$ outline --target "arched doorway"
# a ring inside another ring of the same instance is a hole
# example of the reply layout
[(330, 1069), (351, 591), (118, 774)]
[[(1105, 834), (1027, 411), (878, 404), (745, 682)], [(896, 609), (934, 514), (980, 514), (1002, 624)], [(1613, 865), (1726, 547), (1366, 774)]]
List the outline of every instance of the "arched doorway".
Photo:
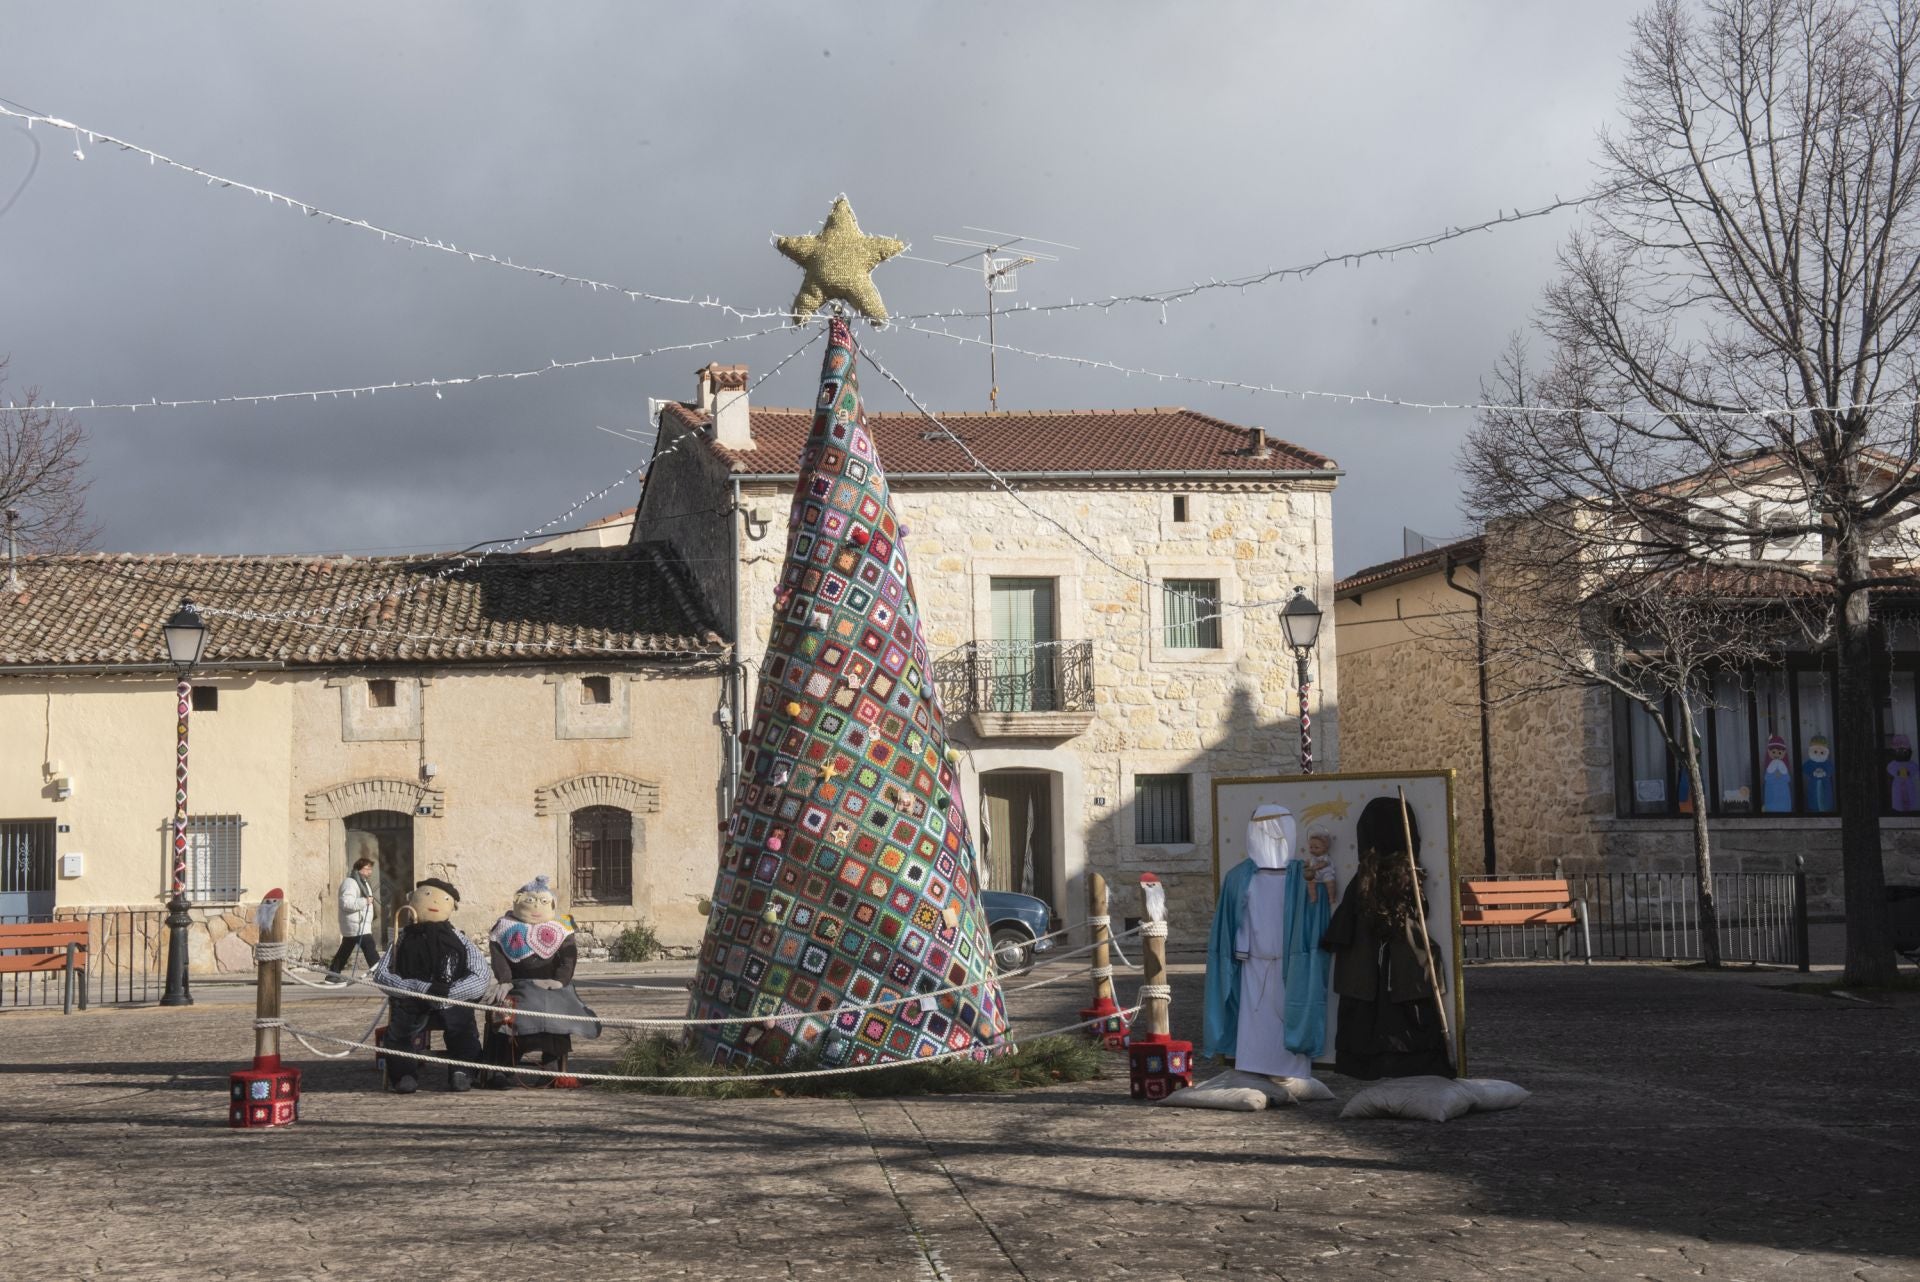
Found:
[(366, 810), (347, 815), (343, 822), (346, 833), (346, 866), (339, 870), (338, 877), (344, 877), (355, 861), (364, 855), (375, 859), (377, 866), (378, 919), (375, 934), (382, 948), (390, 942), (395, 915), (414, 883), (413, 816), (405, 812), (390, 810)]
[(1047, 902), (1057, 915), (1062, 909), (1056, 891), (1056, 775), (1049, 771), (1030, 769), (989, 770), (980, 776), (982, 818), (980, 839), (983, 861), (988, 869), (987, 888), (1033, 895)]

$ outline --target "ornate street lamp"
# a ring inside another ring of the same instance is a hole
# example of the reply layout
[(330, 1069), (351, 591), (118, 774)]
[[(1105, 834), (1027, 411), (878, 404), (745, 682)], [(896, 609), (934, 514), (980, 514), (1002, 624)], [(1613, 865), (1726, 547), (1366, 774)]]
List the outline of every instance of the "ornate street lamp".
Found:
[(191, 670), (199, 661), (205, 647), (207, 628), (191, 599), (183, 599), (181, 607), (165, 620), (163, 632), (168, 658), (178, 673), (175, 813), (172, 842), (171, 894), (167, 924), (169, 932), (166, 985), (161, 1006), (193, 1005), (189, 984), (187, 934), (191, 924), (187, 894), (188, 754), (189, 719), (192, 699)]
[(1297, 587), (1282, 611), (1281, 621), (1288, 645), (1295, 651), (1297, 665), (1297, 682), (1299, 690), (1300, 756), (1300, 773), (1313, 774), (1309, 697), (1310, 681), (1309, 655), (1315, 644), (1322, 620), (1322, 612), (1301, 587)]

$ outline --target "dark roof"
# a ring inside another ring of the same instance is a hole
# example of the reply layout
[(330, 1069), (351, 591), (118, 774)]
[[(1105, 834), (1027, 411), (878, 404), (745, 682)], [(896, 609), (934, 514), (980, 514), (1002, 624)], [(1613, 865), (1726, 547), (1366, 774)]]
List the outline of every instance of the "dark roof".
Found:
[(18, 591), (7, 590), (0, 571), (0, 669), (31, 665), (142, 665), (165, 660), (161, 624), (187, 594), (209, 615), (205, 662), (322, 665), (381, 663), (535, 662), (562, 659), (689, 661), (722, 656), (727, 648), (693, 590), (684, 567), (662, 543), (618, 547), (494, 555), (464, 569), (459, 554), (399, 557), (94, 554), (21, 558)]
[(1336, 598), (1357, 596), (1367, 590), (1441, 570), (1449, 563), (1468, 563), (1477, 561), (1483, 549), (1482, 536), (1471, 536), (1431, 549), (1362, 569), (1336, 583)]
[[(941, 414), (938, 418), (990, 467), (1001, 473), (1028, 475), (1233, 472), (1255, 477), (1262, 473), (1337, 472), (1337, 463), (1327, 457), (1269, 437), (1264, 458), (1252, 449), (1253, 430), (1181, 407), (1059, 411), (1011, 411)], [(870, 412), (866, 421), (889, 477), (976, 472), (976, 464), (929, 420), (916, 412)], [(751, 475), (794, 475), (814, 417), (811, 409), (754, 407), (748, 412), (756, 448), (743, 452), (708, 442), (735, 472)], [(686, 427), (704, 426), (707, 417), (693, 406), (670, 401), (664, 409)]]

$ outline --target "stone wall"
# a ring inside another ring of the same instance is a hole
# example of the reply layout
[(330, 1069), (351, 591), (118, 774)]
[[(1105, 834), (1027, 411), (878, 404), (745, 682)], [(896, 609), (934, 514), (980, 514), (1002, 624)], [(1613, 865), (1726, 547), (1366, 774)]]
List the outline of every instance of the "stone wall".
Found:
[[(1341, 769), (1357, 773), (1449, 769), (1456, 771), (1454, 787), (1457, 868), (1464, 874), (1484, 869), (1483, 806), (1478, 690), (1472, 635), (1473, 598), (1448, 586), (1440, 573), (1341, 598), (1336, 610), (1341, 656), (1340, 720), (1342, 735)], [(1473, 575), (1462, 570), (1465, 583), (1473, 587)]]
[(663, 541), (678, 549), (710, 615), (724, 631), (728, 624), (732, 589), (729, 532), (731, 493), (729, 468), (704, 443), (704, 434), (683, 424), (670, 412), (659, 417), (659, 436), (632, 528), (633, 543)]
[[(935, 656), (969, 641), (991, 639), (990, 582), (997, 575), (1055, 577), (1058, 636), (1092, 642), (1097, 709), (1090, 728), (1077, 736), (1049, 742), (976, 736), (962, 717), (952, 717), (954, 739), (976, 758), (964, 799), (977, 825), (980, 771), (1003, 768), (1038, 769), (1063, 776), (1062, 797), (1082, 797), (1063, 820), (1054, 859), (1055, 909), (1068, 922), (1085, 917), (1084, 873), (1099, 870), (1112, 882), (1114, 915), (1138, 915), (1137, 875), (1152, 869), (1166, 882), (1176, 945), (1204, 946), (1215, 885), (1210, 783), (1217, 776), (1291, 773), (1298, 768), (1295, 666), (1280, 626), (1280, 605), (1296, 585), (1305, 586), (1332, 618), (1331, 484), (1294, 482), (1109, 484), (1023, 482), (1018, 500), (995, 487), (907, 481), (892, 487), (929, 643)], [(747, 505), (769, 524), (763, 540), (744, 539), (740, 603), (744, 655), (758, 656), (767, 644), (772, 596), (784, 553), (789, 489), (784, 483), (754, 482), (745, 487)], [(1157, 583), (1167, 578), (1218, 578), (1228, 604), (1218, 653), (1166, 652), (1161, 644), (1161, 610)], [(1145, 846), (1134, 841), (1134, 776), (1181, 772), (1192, 776), (1193, 842)], [(1339, 760), (1338, 682), (1331, 625), (1324, 628), (1315, 665), (1312, 709), (1317, 767), (1331, 770)], [(1173, 494), (1188, 495), (1188, 521), (1173, 521)], [(1080, 540), (1120, 567), (1103, 565)]]
[(1593, 824), (1613, 814), (1613, 779), (1607, 723), (1609, 703), (1605, 689), (1563, 687), (1505, 701), (1496, 684), (1491, 725), (1495, 796), (1495, 838), (1499, 873), (1550, 872), (1559, 859), (1568, 871), (1599, 871), (1600, 842)]

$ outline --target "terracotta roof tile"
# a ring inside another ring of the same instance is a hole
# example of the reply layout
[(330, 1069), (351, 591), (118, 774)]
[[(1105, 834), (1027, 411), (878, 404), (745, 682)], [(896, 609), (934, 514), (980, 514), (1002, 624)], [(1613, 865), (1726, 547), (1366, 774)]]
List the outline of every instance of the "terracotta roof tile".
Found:
[(1481, 536), (1472, 536), (1435, 548), (1361, 569), (1336, 583), (1336, 597), (1358, 592), (1387, 583), (1421, 575), (1442, 568), (1450, 558), (1457, 563), (1477, 559), (1483, 546)]
[(19, 592), (0, 592), (0, 673), (17, 666), (155, 664), (165, 659), (159, 624), (187, 594), (206, 610), (232, 610), (293, 617), (256, 620), (210, 613), (205, 662), (306, 665), (534, 661), (560, 659), (694, 660), (722, 656), (726, 648), (679, 562), (663, 544), (496, 555), (464, 569), (455, 554), (404, 557), (218, 556), (99, 554), (21, 558)]
[[(1013, 411), (941, 414), (939, 419), (990, 467), (1002, 473), (1024, 474), (1237, 472), (1250, 474), (1338, 470), (1333, 459), (1269, 437), (1265, 458), (1250, 449), (1253, 430), (1184, 408), (1158, 408), (1070, 411)], [(977, 471), (965, 453), (916, 411), (869, 413), (867, 423), (890, 477)], [(746, 452), (711, 446), (735, 471), (751, 475), (793, 475), (812, 422), (812, 410), (753, 407), (749, 414), (755, 449)], [(663, 409), (689, 428), (707, 422), (695, 407), (671, 401)]]

